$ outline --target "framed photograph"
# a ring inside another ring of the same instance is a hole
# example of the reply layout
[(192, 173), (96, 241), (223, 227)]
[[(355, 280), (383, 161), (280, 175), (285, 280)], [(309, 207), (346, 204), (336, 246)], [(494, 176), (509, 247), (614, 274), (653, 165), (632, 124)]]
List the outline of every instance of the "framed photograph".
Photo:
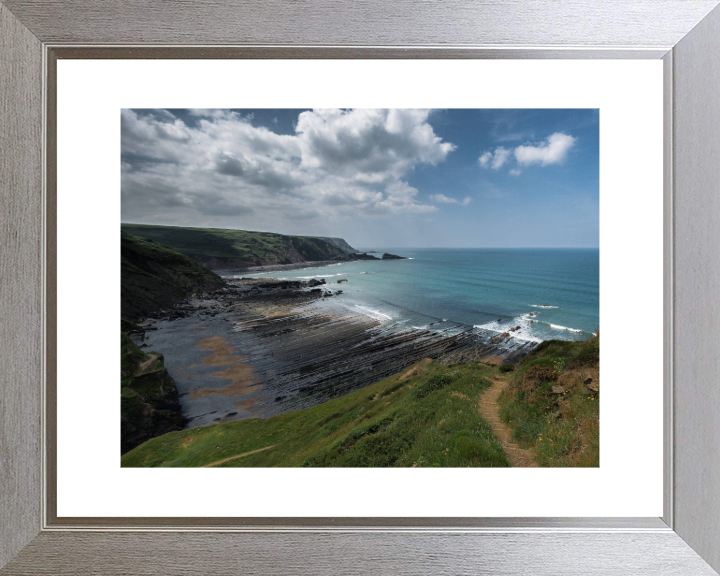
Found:
[(495, 573), (716, 574), (720, 566), (718, 411), (714, 302), (720, 278), (714, 259), (717, 167), (720, 10), (714, 1), (587, 4), (474, 3), (442, 9), (437, 5), (349, 6), (333, 13), (319, 2), (307, 8), (231, 3), (171, 11), (163, 3), (43, 6), (15, 0), (0, 3), (3, 215), (3, 354), (0, 558), (3, 573)]

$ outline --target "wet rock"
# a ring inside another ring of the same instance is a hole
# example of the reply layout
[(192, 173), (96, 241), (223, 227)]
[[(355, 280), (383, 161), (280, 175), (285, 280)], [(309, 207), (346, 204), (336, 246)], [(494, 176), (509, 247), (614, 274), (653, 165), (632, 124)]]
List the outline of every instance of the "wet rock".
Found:
[(349, 254), (348, 257), (349, 260), (376, 260), (380, 259), (376, 257), (366, 253), (356, 253), (352, 254)]

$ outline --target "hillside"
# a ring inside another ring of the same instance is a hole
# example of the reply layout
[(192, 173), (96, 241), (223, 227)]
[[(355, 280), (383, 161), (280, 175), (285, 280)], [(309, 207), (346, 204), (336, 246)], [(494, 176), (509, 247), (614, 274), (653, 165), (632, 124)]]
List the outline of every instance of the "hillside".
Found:
[(224, 286), (222, 279), (212, 272), (183, 255), (163, 245), (121, 231), (121, 318), (128, 320), (133, 320), (157, 310), (169, 307), (181, 301), (193, 293), (215, 290)]
[(469, 466), (506, 467), (510, 463), (489, 424), (478, 413), (478, 400), (491, 383), (488, 378), (498, 374), (498, 368), (474, 362), (447, 367), (426, 358), (407, 370), (341, 397), (315, 406), (263, 419), (248, 419), (169, 433), (148, 441), (125, 455), (120, 463), (124, 467), (193, 467), (210, 466), (233, 467), (286, 467), (295, 466), (318, 467), (464, 467)]
[(316, 238), (324, 241), (338, 248), (347, 254), (351, 254), (357, 252), (357, 250), (348, 244), (343, 238), (325, 237), (308, 237), (311, 238)]
[(182, 415), (176, 385), (163, 364), (163, 355), (156, 353), (145, 353), (134, 345), (125, 334), (121, 332), (121, 453), (124, 453), (151, 438), (175, 430), (181, 430), (186, 420)]
[(236, 230), (129, 224), (121, 224), (122, 230), (131, 234), (152, 240), (169, 247), (189, 257), (210, 269), (237, 268), (252, 266), (299, 263), (309, 261), (346, 260), (348, 254), (356, 251), (342, 239), (305, 236), (294, 236), (271, 233)]
[(600, 344), (598, 335), (583, 342), (574, 342), (551, 340), (543, 342), (527, 355), (510, 373), (511, 385), (499, 396), (500, 417), (512, 429), (512, 438), (524, 448), (532, 449), (535, 461), (542, 466), (599, 467), (599, 366)]

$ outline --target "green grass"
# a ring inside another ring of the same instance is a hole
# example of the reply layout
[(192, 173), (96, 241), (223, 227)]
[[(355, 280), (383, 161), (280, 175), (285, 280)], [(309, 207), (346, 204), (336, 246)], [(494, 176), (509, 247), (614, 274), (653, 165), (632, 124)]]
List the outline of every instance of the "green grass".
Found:
[[(513, 432), (513, 439), (523, 447), (534, 449), (534, 459), (542, 466), (599, 467), (599, 395), (588, 390), (577, 376), (599, 368), (599, 337), (594, 337), (585, 342), (545, 341), (518, 364), (510, 375), (513, 384), (500, 395), (500, 418), (509, 425)], [(532, 367), (544, 367), (545, 377), (529, 382), (526, 375)], [(552, 388), (562, 382), (567, 391), (562, 394), (554, 393)]]
[(276, 257), (279, 263), (290, 263), (288, 251), (291, 246), (301, 254), (307, 261), (325, 260), (349, 251), (355, 251), (342, 238), (326, 238), (306, 236), (290, 236), (271, 233), (224, 229), (180, 227), (132, 224), (122, 224), (121, 229), (125, 232), (148, 239), (169, 247), (183, 254), (221, 258), (245, 259), (265, 261), (270, 256)]
[(506, 456), (488, 424), (478, 413), (478, 398), (490, 385), (488, 378), (497, 372), (497, 368), (476, 363), (470, 363), (448, 367), (435, 363), (419, 370), (420, 374), (401, 381), (398, 374), (339, 398), (311, 407), (264, 419), (250, 419), (169, 433), (150, 440), (126, 454), (121, 461), (123, 467), (148, 467), (163, 466), (184, 467), (201, 466), (270, 446), (275, 447), (228, 461), (219, 466), (292, 467), (300, 466), (349, 467), (426, 467), (509, 466)]

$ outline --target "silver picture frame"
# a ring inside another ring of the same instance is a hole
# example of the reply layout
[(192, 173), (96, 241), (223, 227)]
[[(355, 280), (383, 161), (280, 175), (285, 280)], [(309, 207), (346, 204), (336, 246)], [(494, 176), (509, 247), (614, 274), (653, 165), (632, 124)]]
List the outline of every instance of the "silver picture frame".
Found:
[[(720, 569), (720, 413), (719, 358), (720, 230), (714, 219), (720, 208), (720, 11), (718, 0), (571, 0), (459, 0), (447, 2), (311, 0), (304, 2), (243, 0), (168, 2), (161, 0), (0, 0), (0, 413), (0, 574), (490, 574), (713, 575)], [(643, 58), (663, 59), (665, 108), (664, 241), (664, 372), (665, 418), (664, 512), (661, 518), (58, 518), (55, 497), (55, 147), (55, 64), (62, 58)]]

